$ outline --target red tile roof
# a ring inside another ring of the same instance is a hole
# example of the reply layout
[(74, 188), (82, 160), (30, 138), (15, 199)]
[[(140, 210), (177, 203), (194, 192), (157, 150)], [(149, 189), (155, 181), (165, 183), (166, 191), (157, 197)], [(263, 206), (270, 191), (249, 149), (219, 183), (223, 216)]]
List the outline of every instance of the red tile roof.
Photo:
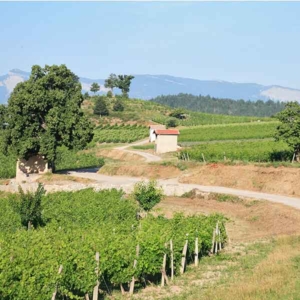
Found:
[(172, 129), (168, 129), (164, 130), (155, 130), (155, 133), (158, 135), (178, 135), (180, 134), (178, 130)]

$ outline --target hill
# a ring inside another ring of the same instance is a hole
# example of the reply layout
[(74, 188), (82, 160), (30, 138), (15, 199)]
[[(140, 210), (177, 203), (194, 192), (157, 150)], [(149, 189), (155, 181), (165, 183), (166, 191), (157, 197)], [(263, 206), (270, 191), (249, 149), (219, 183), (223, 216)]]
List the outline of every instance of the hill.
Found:
[[(254, 101), (259, 100), (266, 101), (270, 99), (282, 101), (300, 101), (300, 90), (293, 89), (274, 85), (266, 86), (254, 83), (239, 83), (211, 80), (202, 80), (177, 77), (166, 75), (140, 75), (136, 74), (131, 86), (130, 97), (146, 100), (162, 95), (172, 95), (182, 93), (186, 93), (194, 95), (208, 95), (219, 98), (229, 98), (235, 100), (241, 99)], [(6, 75), (0, 76), (0, 103), (6, 103), (11, 92), (17, 83), (26, 80), (30, 73), (16, 69), (12, 69)], [(104, 79), (91, 79), (80, 77), (82, 85), (83, 92), (89, 91), (92, 82), (96, 82), (100, 84), (101, 88), (101, 93), (106, 93), (107, 89), (104, 86)]]
[(256, 101), (251, 101), (237, 100), (216, 98), (208, 96), (195, 96), (191, 94), (179, 94), (177, 95), (159, 96), (151, 100), (151, 101), (172, 107), (176, 108), (180, 107), (188, 109), (192, 111), (197, 111), (216, 114), (235, 115), (253, 116), (262, 117), (272, 116), (284, 109), (284, 103), (280, 102), (276, 102), (269, 100), (266, 103), (260, 100)]
[[(93, 112), (95, 97), (90, 98), (85, 100), (83, 104), (84, 109), (96, 124), (121, 124), (125, 123), (130, 124), (139, 124), (143, 125), (148, 124), (151, 122), (156, 122), (164, 125), (170, 117), (170, 115), (175, 109), (165, 105), (150, 101), (145, 101), (138, 99), (122, 99), (125, 108), (124, 111), (120, 112), (113, 111), (113, 106), (116, 100), (117, 99), (105, 98), (109, 109), (109, 116), (103, 117), (94, 116)], [(260, 120), (261, 121), (273, 121), (273, 118), (262, 118), (246, 116), (234, 116), (203, 113), (201, 112), (187, 111), (186, 119), (178, 120), (178, 124), (181, 126), (191, 126), (213, 124), (222, 124), (237, 123), (252, 122)]]

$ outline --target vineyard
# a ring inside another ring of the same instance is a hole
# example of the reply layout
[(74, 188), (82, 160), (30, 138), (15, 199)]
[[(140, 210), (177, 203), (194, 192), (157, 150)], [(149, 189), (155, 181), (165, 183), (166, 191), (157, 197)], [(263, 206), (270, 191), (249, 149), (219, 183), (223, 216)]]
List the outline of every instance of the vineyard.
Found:
[[(113, 290), (134, 291), (132, 286), (135, 281), (135, 290), (142, 287), (149, 281), (156, 283), (162, 278), (167, 282), (171, 279), (174, 269), (174, 276), (183, 272), (186, 263), (192, 263), (198, 256), (207, 255), (211, 250), (214, 227), (219, 223), (218, 236), (217, 244), (223, 245), (226, 239), (226, 234), (224, 224), (225, 220), (222, 215), (198, 216), (185, 217), (179, 213), (171, 219), (167, 219), (162, 216), (156, 217), (149, 215), (143, 219), (137, 218), (138, 207), (133, 200), (127, 199), (121, 191), (113, 190), (105, 190), (97, 193), (91, 189), (74, 192), (60, 192), (44, 196), (42, 202), (43, 210), (41, 227), (28, 231), (21, 226), (21, 220), (14, 208), (19, 199), (17, 195), (3, 196), (0, 202), (1, 219), (0, 224), (0, 299), (51, 299), (52, 294), (56, 294), (56, 299), (91, 299), (94, 288), (104, 294), (111, 294)], [(186, 262), (181, 262), (184, 255)]]
[(128, 143), (136, 141), (144, 138), (148, 136), (149, 132), (148, 128), (146, 126), (132, 125), (126, 125), (122, 124), (122, 125), (101, 125), (96, 128), (94, 132), (94, 137), (93, 142), (105, 143)]
[(179, 159), (190, 159), (192, 160), (213, 162), (229, 160), (230, 161), (238, 161), (261, 162), (286, 161), (292, 161), (293, 153), (286, 143), (282, 142), (278, 142), (262, 140), (263, 141), (235, 142), (227, 142), (219, 143), (203, 144), (184, 149), (179, 154)]
[(257, 139), (270, 138), (274, 136), (275, 130), (278, 123), (272, 122), (257, 122), (253, 123), (232, 124), (222, 125), (214, 125), (189, 128), (185, 128), (180, 130), (179, 142), (192, 142), (203, 141), (224, 140), (247, 139)]

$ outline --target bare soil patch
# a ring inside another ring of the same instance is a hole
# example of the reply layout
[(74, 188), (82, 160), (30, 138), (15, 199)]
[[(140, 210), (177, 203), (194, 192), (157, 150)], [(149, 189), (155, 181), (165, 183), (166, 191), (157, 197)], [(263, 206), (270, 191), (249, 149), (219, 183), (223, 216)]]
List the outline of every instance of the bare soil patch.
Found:
[(300, 196), (300, 186), (299, 182), (300, 174), (300, 168), (292, 168), (280, 167), (276, 168), (272, 167), (262, 167), (250, 165), (239, 165), (231, 166), (220, 164), (207, 164), (193, 169), (191, 173), (181, 177), (179, 182), (186, 183), (192, 183), (204, 185), (221, 186), (249, 190), (292, 196)]
[(160, 178), (166, 179), (178, 177), (182, 173), (177, 167), (173, 166), (163, 166), (156, 164), (130, 163), (130, 164), (127, 163), (123, 164), (111, 164), (105, 165), (100, 169), (98, 173), (102, 174), (111, 175), (126, 176), (139, 177), (143, 177), (155, 179), (162, 179)]

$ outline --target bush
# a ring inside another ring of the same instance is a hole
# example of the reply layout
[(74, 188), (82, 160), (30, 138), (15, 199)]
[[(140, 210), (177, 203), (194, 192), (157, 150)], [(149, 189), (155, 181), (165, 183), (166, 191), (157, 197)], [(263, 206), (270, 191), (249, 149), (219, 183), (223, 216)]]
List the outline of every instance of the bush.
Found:
[(105, 116), (109, 115), (109, 113), (104, 97), (98, 96), (100, 97), (97, 97), (94, 109), (94, 114), (97, 115), (101, 116)]
[(121, 100), (119, 99), (117, 99), (113, 107), (113, 110), (116, 111), (124, 111), (124, 106)]
[(157, 186), (157, 182), (153, 180), (151, 180), (147, 183), (143, 181), (136, 184), (134, 188), (133, 195), (136, 201), (138, 201), (140, 205), (145, 211), (149, 211), (150, 210), (158, 203), (162, 200), (163, 196), (163, 192), (161, 188)]
[(19, 214), (21, 218), (21, 222), (23, 226), (27, 227), (28, 231), (30, 229), (32, 225), (36, 228), (38, 226), (42, 224), (42, 197), (45, 193), (45, 189), (41, 183), (39, 183), (37, 190), (34, 192), (27, 191), (26, 194), (20, 186), (19, 189), (20, 197), (20, 201), (17, 205), (17, 211)]
[(167, 118), (166, 124), (165, 124), (167, 128), (174, 127), (178, 126), (178, 122), (177, 119), (173, 118), (169, 118), (168, 120)]

